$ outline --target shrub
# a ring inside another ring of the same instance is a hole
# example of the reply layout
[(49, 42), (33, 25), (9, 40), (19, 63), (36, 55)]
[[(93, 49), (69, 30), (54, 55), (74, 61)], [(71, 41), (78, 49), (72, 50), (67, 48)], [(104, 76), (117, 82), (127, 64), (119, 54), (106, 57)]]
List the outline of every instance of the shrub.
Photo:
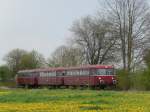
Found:
[(117, 73), (117, 78), (118, 82), (117, 85), (117, 89), (124, 90), (132, 89), (135, 90), (150, 90), (150, 70), (146, 69), (148, 70), (141, 71), (137, 71), (134, 73), (130, 72), (132, 73), (128, 73), (127, 71), (122, 70), (118, 70)]
[(7, 66), (0, 66), (0, 80), (3, 81), (10, 80), (12, 77), (12, 73)]
[(123, 70), (118, 70), (117, 73), (117, 77), (118, 83), (117, 84), (117, 88), (123, 90), (128, 90), (130, 87), (130, 82), (131, 84), (130, 79), (128, 72)]
[(134, 74), (131, 79), (132, 81), (131, 80), (132, 84), (132, 89), (141, 90), (150, 90), (150, 70), (146, 70), (142, 72), (138, 72), (134, 73)]

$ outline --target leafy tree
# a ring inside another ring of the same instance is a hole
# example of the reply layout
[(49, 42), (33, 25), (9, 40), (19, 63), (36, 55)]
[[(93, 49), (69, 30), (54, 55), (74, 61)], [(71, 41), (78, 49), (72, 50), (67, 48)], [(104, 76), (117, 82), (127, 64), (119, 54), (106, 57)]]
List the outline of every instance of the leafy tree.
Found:
[(12, 75), (12, 71), (10, 71), (10, 69), (6, 66), (0, 66), (0, 80), (4, 81), (10, 79)]
[(21, 69), (30, 69), (39, 68), (45, 66), (45, 60), (42, 54), (38, 53), (39, 52), (32, 50), (34, 51), (32, 51), (28, 53), (23, 55), (21, 59), (20, 64)]
[(4, 57), (5, 62), (6, 61), (8, 67), (12, 72), (13, 70), (13, 77), (17, 72), (19, 69), (20, 71), (20, 65), (22, 56), (28, 53), (27, 52), (27, 51), (20, 49), (15, 49), (11, 51)]
[(24, 51), (26, 50), (19, 49), (15, 49), (11, 51), (4, 57), (4, 59), (6, 62), (8, 67), (13, 73), (12, 77), (13, 76), (15, 76), (15, 75), (19, 70), (24, 69), (28, 69), (39, 68), (45, 66), (45, 60), (43, 56), (41, 56), (43, 55), (34, 50), (30, 52)]

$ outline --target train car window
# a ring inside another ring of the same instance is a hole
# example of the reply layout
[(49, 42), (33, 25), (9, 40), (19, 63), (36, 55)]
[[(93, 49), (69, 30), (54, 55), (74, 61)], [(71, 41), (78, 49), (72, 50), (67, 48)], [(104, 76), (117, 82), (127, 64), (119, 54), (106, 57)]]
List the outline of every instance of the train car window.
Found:
[(69, 71), (67, 69), (67, 75), (69, 75)]
[(27, 75), (25, 73), (21, 73), (20, 75), (21, 77), (25, 77)]
[(65, 73), (63, 71), (62, 76), (65, 76)]
[(67, 70), (67, 75), (70, 76), (72, 76), (76, 74), (74, 70), (69, 70), (68, 72)]
[(24, 75), (22, 73), (18, 73), (17, 75), (18, 77), (22, 77)]
[(51, 76), (56, 76), (56, 72), (51, 72)]
[(32, 77), (38, 76), (38, 73), (34, 72), (32, 73)]
[(75, 75), (80, 75), (80, 71), (78, 70), (73, 70), (72, 73), (72, 75), (77, 76)]
[(50, 72), (46, 72), (48, 78), (49, 76), (50, 78)]
[(89, 70), (83, 70), (85, 69), (81, 70), (80, 71), (80, 75), (89, 75)]
[(48, 77), (48, 72), (44, 72), (45, 77)]
[(48, 76), (50, 77), (51, 76), (51, 72), (48, 72)]
[(74, 72), (73, 74), (73, 71), (69, 71), (71, 72), (71, 76), (73, 76)]
[(43, 76), (43, 72), (40, 72), (40, 77), (42, 77)]
[(72, 73), (73, 76), (77, 75), (77, 74), (76, 70), (73, 70)]
[(86, 75), (89, 75), (89, 70), (87, 70), (85, 71)]
[(19, 73), (19, 75), (17, 76), (24, 77), (24, 73)]
[(40, 77), (46, 77), (46, 74), (44, 72), (40, 72)]
[(80, 75), (84, 75), (84, 70), (82, 68), (80, 71)]
[(41, 72), (40, 75), (40, 77), (46, 77), (46, 74), (43, 72)]
[(81, 68), (80, 73), (81, 76), (85, 74), (84, 73), (82, 69)]
[(32, 75), (32, 73), (26, 73), (27, 78), (28, 77), (31, 77)]
[(58, 76), (62, 76), (62, 71), (57, 71), (56, 74)]
[(82, 70), (82, 75), (85, 75), (86, 74), (85, 70)]
[(96, 75), (96, 69), (90, 69), (90, 75)]
[(70, 71), (70, 75), (73, 76), (74, 72), (73, 74), (73, 71)]
[(82, 69), (80, 69), (80, 75), (82, 75)]
[(76, 70), (74, 70), (74, 74), (75, 76), (78, 75), (78, 71)]
[(69, 71), (67, 69), (66, 74), (67, 75), (69, 75)]
[(72, 76), (76, 75), (75, 70), (70, 71), (73, 73), (71, 74)]
[(56, 76), (56, 72), (40, 72), (40, 77), (49, 77)]
[(70, 71), (67, 71), (67, 75), (70, 76), (72, 75), (72, 71), (68, 70)]
[(70, 70), (65, 73), (69, 76), (73, 76), (80, 75), (80, 73), (83, 73), (79, 70)]
[(23, 73), (23, 77), (28, 77), (28, 73)]
[(77, 75), (80, 75), (80, 70), (78, 70), (76, 71)]
[(72, 73), (73, 76), (77, 75), (76, 74), (76, 70), (73, 70)]
[(64, 76), (68, 73), (65, 71), (64, 71), (62, 72), (62, 76)]

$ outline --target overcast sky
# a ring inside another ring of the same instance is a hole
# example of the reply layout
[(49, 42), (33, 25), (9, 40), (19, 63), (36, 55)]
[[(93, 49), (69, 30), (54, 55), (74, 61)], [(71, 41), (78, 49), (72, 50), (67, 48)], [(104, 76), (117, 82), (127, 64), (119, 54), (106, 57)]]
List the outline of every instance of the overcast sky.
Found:
[(96, 11), (99, 7), (98, 0), (0, 0), (0, 64), (3, 64), (3, 58), (6, 53), (15, 48), (19, 48), (24, 49), (29, 51), (33, 49), (34, 49), (43, 54), (46, 58), (50, 56), (50, 55), (54, 50), (56, 48), (61, 45), (65, 43), (66, 38), (68, 38), (70, 34), (69, 29), (71, 26), (73, 21), (83, 16), (96, 13)]

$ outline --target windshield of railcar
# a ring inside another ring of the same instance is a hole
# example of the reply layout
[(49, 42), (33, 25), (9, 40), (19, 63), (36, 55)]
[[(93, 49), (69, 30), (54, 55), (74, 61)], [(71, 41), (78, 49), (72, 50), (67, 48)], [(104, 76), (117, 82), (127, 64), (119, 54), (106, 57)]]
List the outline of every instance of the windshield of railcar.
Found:
[(97, 70), (96, 74), (99, 75), (114, 75), (114, 69), (112, 68), (109, 68), (105, 69), (97, 69)]

